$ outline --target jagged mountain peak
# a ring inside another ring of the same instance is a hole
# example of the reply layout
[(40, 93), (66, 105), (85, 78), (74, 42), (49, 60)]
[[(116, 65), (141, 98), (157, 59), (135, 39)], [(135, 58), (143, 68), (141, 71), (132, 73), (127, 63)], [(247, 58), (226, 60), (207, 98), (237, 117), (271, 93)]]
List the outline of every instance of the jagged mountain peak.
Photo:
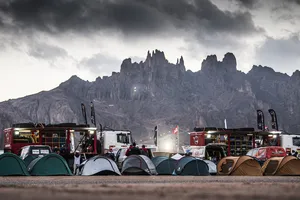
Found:
[(253, 65), (252, 69), (249, 71), (258, 72), (264, 72), (271, 73), (275, 73), (275, 70), (272, 68), (267, 66), (257, 65)]
[(224, 57), (222, 61), (218, 61), (217, 57), (215, 54), (209, 55), (203, 61), (201, 67), (201, 71), (203, 71), (205, 73), (228, 72), (235, 72), (237, 69), (237, 62), (235, 57), (233, 53), (228, 52), (228, 53), (225, 54)]
[(76, 75), (72, 75), (69, 79), (59, 85), (66, 84), (74, 84), (86, 82), (88, 81), (85, 81)]
[(136, 63), (135, 61), (133, 64), (131, 58), (127, 58), (122, 61), (120, 73), (126, 75), (139, 73), (143, 71), (153, 72), (155, 71), (159, 71), (164, 74), (164, 72), (162, 71), (169, 70), (176, 70), (181, 72), (185, 72), (184, 60), (182, 56), (181, 56), (179, 60), (178, 58), (176, 64), (169, 63), (165, 56), (164, 52), (156, 49), (152, 51), (152, 55), (148, 49), (147, 54), (147, 56), (144, 62)]
[(87, 83), (89, 83), (89, 81), (85, 81), (80, 78), (76, 75), (72, 75), (69, 79), (64, 82), (61, 83), (58, 88), (62, 88), (66, 87), (66, 88), (70, 86), (81, 85)]
[(233, 53), (229, 52), (227, 53), (226, 53), (222, 61), (223, 66), (229, 70), (230, 71), (236, 71), (237, 69), (237, 63), (236, 58)]
[(249, 75), (253, 77), (272, 77), (276, 79), (276, 77), (280, 77), (280, 79), (289, 80), (291, 78), (288, 74), (279, 72), (277, 72), (272, 68), (267, 66), (257, 65), (253, 65), (252, 69), (247, 73)]
[(297, 82), (300, 83), (300, 71), (298, 70), (297, 70), (294, 72), (293, 73), (291, 77), (292, 80)]
[[(256, 108), (261, 108), (265, 110), (272, 107), (277, 112), (279, 126), (290, 132), (300, 129), (299, 121), (300, 115), (300, 104), (299, 106), (300, 88), (298, 82), (290, 81), (291, 77), (276, 72), (271, 68), (259, 66), (253, 66), (249, 73), (228, 73), (236, 70), (236, 59), (233, 53), (227, 52), (219, 62), (216, 55), (209, 55), (202, 63), (201, 71), (195, 72), (185, 70), (183, 57), (178, 58), (176, 63), (172, 64), (167, 61), (163, 52), (158, 50), (152, 51), (148, 50), (145, 62), (133, 63), (131, 58), (123, 59), (120, 72), (112, 72), (111, 76), (98, 77), (94, 82), (84, 81), (75, 75), (63, 83), (57, 88), (51, 91), (35, 94), (34, 98), (30, 97), (0, 103), (0, 127), (7, 126), (13, 121), (17, 122), (22, 119), (43, 122), (75, 122), (82, 121), (80, 103), (94, 101), (95, 105), (97, 123), (116, 129), (128, 129), (132, 131), (135, 138), (148, 137), (152, 134), (153, 126), (158, 125), (160, 131), (168, 131), (178, 125), (187, 132), (196, 126), (223, 126), (223, 121), (225, 117), (230, 127), (256, 127)], [(292, 78), (299, 79), (300, 71), (296, 70)]]
[(184, 67), (184, 61), (183, 56), (181, 56), (179, 61), (179, 65), (183, 65)]
[(297, 71), (293, 72), (292, 77), (296, 77), (300, 78), (300, 71), (299, 70), (295, 70)]

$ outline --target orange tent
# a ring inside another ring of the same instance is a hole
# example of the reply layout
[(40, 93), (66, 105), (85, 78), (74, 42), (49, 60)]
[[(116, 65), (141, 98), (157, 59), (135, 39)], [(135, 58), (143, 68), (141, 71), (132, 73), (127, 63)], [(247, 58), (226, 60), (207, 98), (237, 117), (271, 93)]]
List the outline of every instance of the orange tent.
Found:
[(262, 167), (263, 174), (267, 176), (269, 175), (273, 175), (277, 176), (286, 175), (299, 176), (300, 174), (300, 160), (297, 158), (293, 156), (287, 156), (285, 157), (274, 157), (267, 160)]
[(246, 156), (237, 157), (229, 156), (230, 157), (225, 157), (219, 161), (218, 165), (217, 166), (217, 174), (219, 175), (223, 175), (248, 176), (260, 176), (264, 175), (262, 173), (260, 164), (254, 159), (252, 157)]

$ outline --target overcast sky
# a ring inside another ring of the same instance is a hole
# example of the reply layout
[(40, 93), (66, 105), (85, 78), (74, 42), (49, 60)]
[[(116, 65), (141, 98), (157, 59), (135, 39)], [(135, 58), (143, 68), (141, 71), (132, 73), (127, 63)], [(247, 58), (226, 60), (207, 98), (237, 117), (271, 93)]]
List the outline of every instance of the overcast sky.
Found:
[(176, 63), (176, 59), (182, 55), (185, 61), (186, 68), (195, 71), (200, 70), (202, 61), (207, 55), (216, 54), (220, 61), (226, 52), (234, 53), (238, 62), (238, 70), (248, 72), (255, 65), (271, 66), (275, 71), (291, 74), (300, 67), (300, 0), (173, 0), (28, 0), (0, 0), (0, 82), (1, 86), (0, 101), (19, 97), (54, 88), (74, 74), (85, 80), (94, 81), (97, 76), (110, 75), (112, 71), (119, 71), (122, 60), (129, 57), (138, 62), (145, 59), (148, 50), (162, 49), (170, 63)]

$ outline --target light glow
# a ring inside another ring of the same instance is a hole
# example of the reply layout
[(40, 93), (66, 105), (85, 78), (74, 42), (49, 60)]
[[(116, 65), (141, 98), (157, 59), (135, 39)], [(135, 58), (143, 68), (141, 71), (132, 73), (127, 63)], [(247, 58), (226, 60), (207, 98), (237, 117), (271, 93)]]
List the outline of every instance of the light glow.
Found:
[(218, 131), (207, 131), (208, 134), (215, 133)]
[(279, 131), (270, 131), (270, 133), (275, 134), (279, 134), (283, 132)]

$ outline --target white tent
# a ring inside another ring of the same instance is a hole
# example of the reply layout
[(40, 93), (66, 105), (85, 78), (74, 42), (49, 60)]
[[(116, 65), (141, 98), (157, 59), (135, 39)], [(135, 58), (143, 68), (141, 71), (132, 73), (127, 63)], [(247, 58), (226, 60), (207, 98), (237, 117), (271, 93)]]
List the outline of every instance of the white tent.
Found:
[(112, 160), (106, 157), (100, 156), (95, 156), (87, 160), (82, 169), (80, 175), (90, 176), (93, 175), (121, 175), (121, 174), (115, 162)]
[(202, 161), (206, 162), (209, 168), (209, 173), (212, 174), (216, 174), (217, 172), (217, 167), (215, 163), (209, 160), (204, 160)]
[(181, 159), (183, 156), (177, 153), (177, 154), (174, 155), (170, 158), (177, 160)]

